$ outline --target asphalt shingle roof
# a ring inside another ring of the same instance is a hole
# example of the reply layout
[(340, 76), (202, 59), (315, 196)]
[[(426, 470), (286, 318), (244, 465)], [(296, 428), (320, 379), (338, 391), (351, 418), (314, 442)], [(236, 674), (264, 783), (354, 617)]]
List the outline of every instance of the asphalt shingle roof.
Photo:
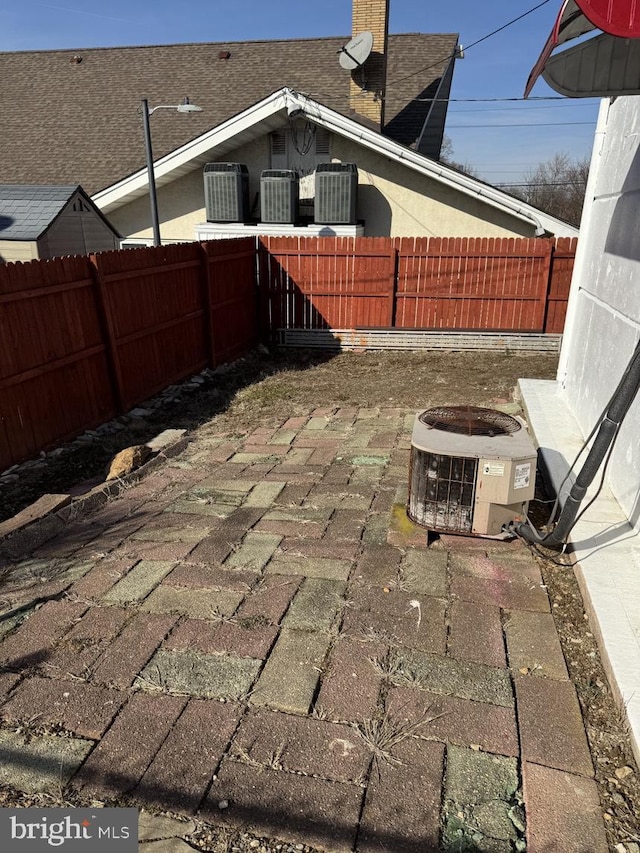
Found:
[(0, 185), (0, 239), (9, 240), (36, 240), (48, 227), (61, 211), (72, 195), (78, 189), (77, 185), (51, 186)]
[[(2, 144), (0, 148), (0, 180), (8, 183), (81, 184), (89, 195), (112, 184), (145, 166), (141, 117), (138, 110), (142, 98), (147, 97), (151, 105), (180, 103), (186, 95), (204, 112), (187, 115), (166, 110), (151, 117), (154, 156), (158, 158), (286, 86), (357, 120), (349, 105), (350, 75), (339, 66), (338, 53), (350, 36), (317, 39), (185, 44), (155, 46), (0, 53)], [(456, 34), (404, 34), (389, 36), (385, 133), (409, 147), (417, 140), (439, 81), (457, 44)]]

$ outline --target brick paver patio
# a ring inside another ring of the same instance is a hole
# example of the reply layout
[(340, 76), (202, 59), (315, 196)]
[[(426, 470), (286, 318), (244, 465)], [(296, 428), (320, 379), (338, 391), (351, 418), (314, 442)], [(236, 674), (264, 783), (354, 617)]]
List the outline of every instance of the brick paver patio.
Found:
[(12, 563), (0, 611), (0, 782), (28, 791), (58, 791), (67, 783), (87, 801), (139, 805), (335, 851), (505, 851), (604, 853), (607, 847), (591, 759), (574, 686), (568, 677), (538, 565), (524, 545), (444, 536), (428, 548), (425, 534), (400, 517), (394, 498), (407, 479), (412, 411), (344, 408), (321, 409), (239, 438), (200, 430), (185, 451), (94, 512), (69, 523), (55, 537)]

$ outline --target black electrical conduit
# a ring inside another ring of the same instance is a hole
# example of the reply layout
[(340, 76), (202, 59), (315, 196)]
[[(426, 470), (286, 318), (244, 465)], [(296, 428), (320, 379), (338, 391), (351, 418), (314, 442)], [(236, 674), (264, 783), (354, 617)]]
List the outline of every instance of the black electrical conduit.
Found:
[(640, 342), (638, 342), (628, 365), (601, 421), (595, 440), (567, 498), (553, 530), (545, 535), (538, 532), (527, 521), (512, 525), (511, 531), (530, 544), (538, 544), (550, 549), (558, 549), (564, 546), (566, 540), (573, 527), (581, 504), (589, 487), (596, 475), (602, 462), (616, 437), (621, 424), (635, 398), (640, 386)]

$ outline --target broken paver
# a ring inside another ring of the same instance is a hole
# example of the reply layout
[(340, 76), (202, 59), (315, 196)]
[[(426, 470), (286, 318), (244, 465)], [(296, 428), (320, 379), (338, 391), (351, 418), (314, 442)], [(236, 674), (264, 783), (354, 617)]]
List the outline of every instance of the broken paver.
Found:
[(517, 760), (450, 745), (447, 749), (447, 761), (444, 809), (445, 814), (444, 849), (454, 851), (489, 841), (491, 846), (485, 848), (495, 853), (509, 853), (518, 839), (517, 822), (524, 826), (524, 810), (520, 810), (515, 797), (518, 786)]

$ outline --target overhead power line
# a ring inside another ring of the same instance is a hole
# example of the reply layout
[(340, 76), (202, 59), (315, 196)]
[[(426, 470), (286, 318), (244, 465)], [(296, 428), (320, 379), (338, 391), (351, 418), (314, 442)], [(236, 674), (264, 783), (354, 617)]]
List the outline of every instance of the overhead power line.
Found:
[(587, 125), (591, 126), (595, 126), (595, 120), (590, 122), (560, 122), (538, 123), (517, 123), (483, 124), (474, 124), (448, 125), (447, 130), (468, 128), (472, 129), (481, 128), (504, 128), (527, 127), (533, 128), (546, 127)]
[[(506, 29), (539, 9), (551, 1), (549, 0), (545, 0), (532, 8), (468, 45), (463, 48), (467, 51)], [(386, 88), (393, 86), (415, 76), (449, 61), (457, 55), (457, 50), (451, 53), (450, 55), (439, 61), (431, 64), (411, 74), (387, 84)]]

